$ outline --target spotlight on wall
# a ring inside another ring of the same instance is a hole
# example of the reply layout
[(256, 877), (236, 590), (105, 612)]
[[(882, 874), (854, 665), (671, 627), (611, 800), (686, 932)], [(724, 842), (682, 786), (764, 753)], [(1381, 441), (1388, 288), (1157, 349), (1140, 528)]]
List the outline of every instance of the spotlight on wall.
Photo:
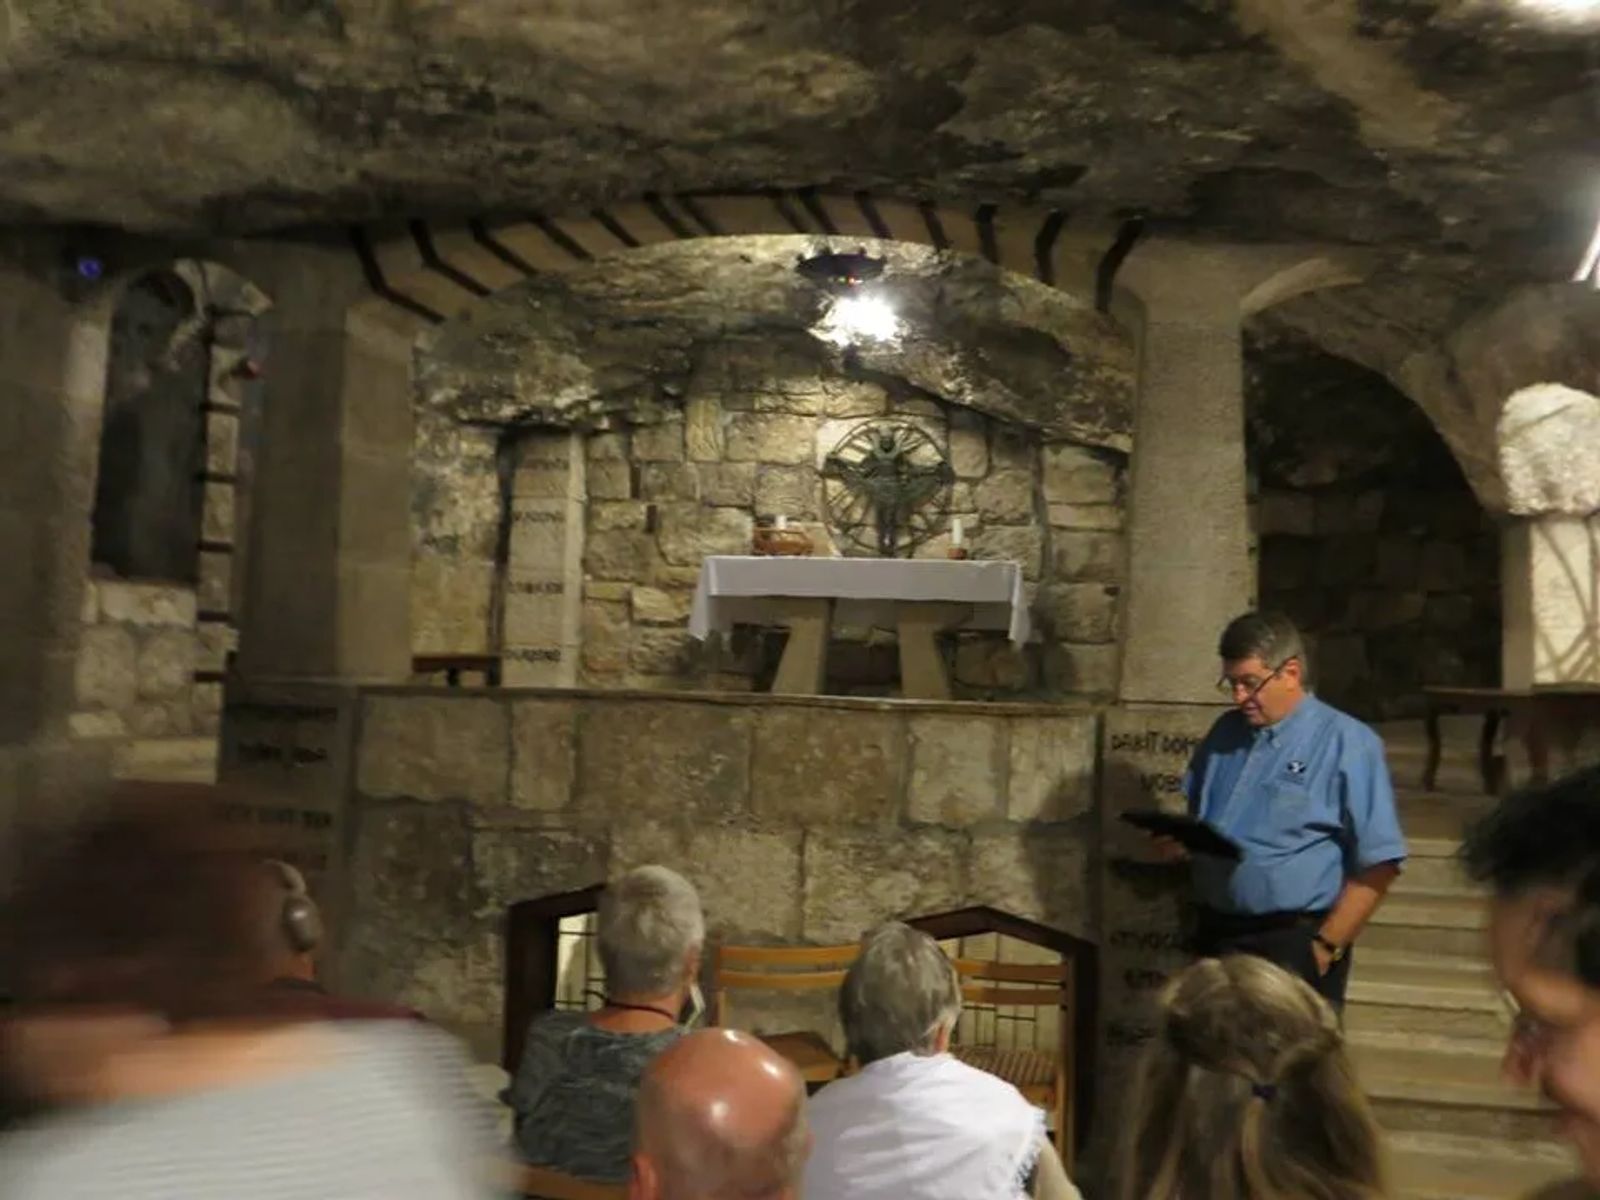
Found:
[(845, 295), (834, 300), (812, 330), (821, 339), (842, 348), (858, 345), (864, 342), (893, 343), (901, 335), (901, 321), (891, 305), (883, 297), (871, 295)]
[(244, 357), (234, 366), (232, 373), (235, 377), (245, 380), (255, 380), (261, 378), (264, 373), (264, 364), (259, 360), (249, 357)]

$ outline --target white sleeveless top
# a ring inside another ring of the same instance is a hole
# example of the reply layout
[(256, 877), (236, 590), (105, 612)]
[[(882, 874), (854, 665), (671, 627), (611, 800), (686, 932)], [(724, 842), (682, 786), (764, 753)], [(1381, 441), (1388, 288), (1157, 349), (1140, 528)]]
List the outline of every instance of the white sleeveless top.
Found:
[(925, 1056), (907, 1052), (872, 1063), (857, 1074), (828, 1084), (809, 1102), (808, 1117), (814, 1144), (804, 1174), (803, 1200), (1015, 1200), (1026, 1195), (1026, 1182), (1046, 1137), (1044, 1114), (1008, 1083), (944, 1054)]

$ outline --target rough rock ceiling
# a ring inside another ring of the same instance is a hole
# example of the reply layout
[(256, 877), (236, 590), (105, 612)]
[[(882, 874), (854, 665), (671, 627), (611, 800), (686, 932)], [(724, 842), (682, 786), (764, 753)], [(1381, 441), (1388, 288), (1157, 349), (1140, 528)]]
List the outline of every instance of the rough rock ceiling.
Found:
[(891, 345), (864, 344), (848, 356), (806, 333), (827, 304), (827, 296), (796, 274), (795, 261), (813, 245), (803, 237), (763, 236), (670, 243), (610, 258), (564, 277), (537, 277), (508, 289), (432, 335), (418, 353), (418, 395), (425, 408), (457, 421), (498, 426), (525, 423), (591, 425), (610, 417), (647, 422), (680, 405), (697, 369), (725, 343), (750, 338), (782, 350), (774, 361), (804, 372), (810, 384), (828, 359), (835, 371), (867, 379), (894, 377), (921, 391), (1060, 438), (1127, 451), (1131, 432), (1133, 348), (1116, 323), (1070, 295), (973, 259), (887, 242), (874, 247), (890, 259), (890, 269), (877, 289), (903, 317), (903, 336)]
[(1550, 279), (1573, 266), (1595, 212), (1596, 122), (1588, 35), (1519, 24), (1503, 0), (340, 0), (12, 0), (0, 5), (0, 221), (100, 222), (153, 232), (253, 231), (382, 217), (569, 210), (652, 191), (819, 185), (979, 203), (1021, 201), (1097, 213), (1141, 212), (1227, 237), (1308, 238), (1464, 256), (1517, 278)]

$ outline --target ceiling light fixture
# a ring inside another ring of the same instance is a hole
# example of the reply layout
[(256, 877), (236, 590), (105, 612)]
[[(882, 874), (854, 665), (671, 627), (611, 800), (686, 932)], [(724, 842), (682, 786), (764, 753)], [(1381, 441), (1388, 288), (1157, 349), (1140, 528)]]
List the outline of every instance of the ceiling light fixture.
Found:
[(868, 282), (878, 279), (884, 272), (886, 260), (882, 258), (872, 258), (863, 247), (852, 253), (826, 250), (799, 259), (795, 268), (798, 273), (814, 284), (836, 294), (845, 294)]

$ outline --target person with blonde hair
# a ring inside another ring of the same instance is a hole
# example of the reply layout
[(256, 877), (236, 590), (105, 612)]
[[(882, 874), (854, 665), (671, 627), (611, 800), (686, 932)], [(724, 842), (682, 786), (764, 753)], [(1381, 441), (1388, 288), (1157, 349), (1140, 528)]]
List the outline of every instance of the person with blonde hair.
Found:
[(1377, 1126), (1352, 1070), (1334, 1010), (1303, 981), (1260, 957), (1242, 955), (1198, 961), (1175, 977), (1163, 994), (1160, 1028), (1145, 1053), (1118, 1179), (1120, 1200), (1381, 1200), (1386, 1194)]

